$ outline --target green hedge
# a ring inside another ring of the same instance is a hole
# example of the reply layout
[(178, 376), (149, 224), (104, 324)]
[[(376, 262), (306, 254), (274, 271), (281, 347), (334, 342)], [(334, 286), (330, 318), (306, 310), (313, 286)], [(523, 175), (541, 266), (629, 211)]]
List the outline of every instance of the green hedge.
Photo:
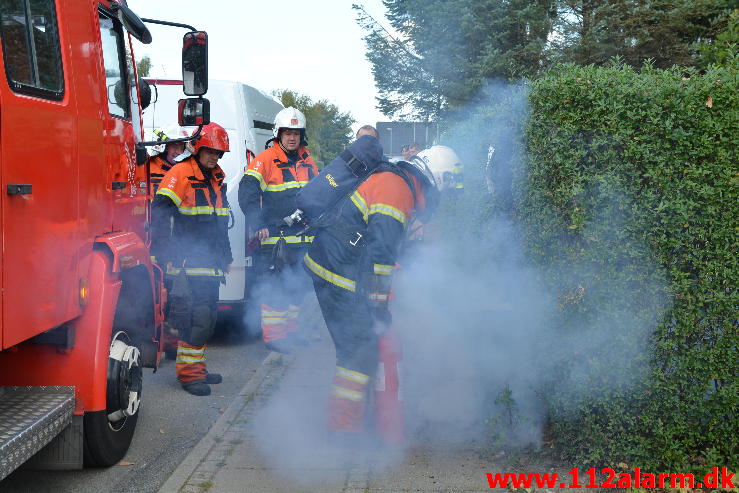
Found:
[[(737, 157), (739, 142), (739, 87), (735, 70), (712, 68), (704, 73), (676, 69), (664, 71), (646, 67), (639, 71), (616, 65), (604, 68), (564, 66), (531, 83), (530, 114), (526, 131), (528, 170), (514, 182), (515, 213), (524, 223), (526, 253), (542, 270), (547, 285), (557, 296), (559, 309), (551, 328), (561, 345), (550, 349), (552, 361), (559, 361), (545, 395), (549, 401), (551, 432), (563, 459), (579, 464), (637, 465), (656, 471), (702, 470), (716, 465), (739, 469), (739, 385), (738, 308), (739, 167)], [(557, 360), (557, 353), (570, 355), (566, 361)]]

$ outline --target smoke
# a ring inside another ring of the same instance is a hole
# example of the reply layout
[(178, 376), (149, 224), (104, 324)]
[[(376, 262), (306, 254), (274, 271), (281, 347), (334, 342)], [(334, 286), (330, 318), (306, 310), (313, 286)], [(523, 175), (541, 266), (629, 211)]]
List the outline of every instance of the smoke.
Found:
[[(442, 445), (467, 444), (472, 440), (503, 448), (539, 447), (551, 403), (566, 411), (614, 392), (632, 392), (647, 375), (650, 355), (649, 339), (666, 307), (666, 279), (645, 245), (634, 245), (619, 274), (610, 273), (602, 261), (624, 241), (637, 242), (627, 234), (631, 225), (623, 204), (628, 203), (628, 194), (614, 185), (586, 191), (597, 197), (589, 223), (599, 241), (585, 247), (575, 261), (553, 246), (547, 251), (536, 251), (537, 263), (532, 260), (520, 208), (528, 170), (522, 135), (528, 115), (526, 84), (489, 83), (482, 91), (477, 104), (455, 114), (458, 124), (447, 131), (445, 143), (459, 152), (465, 165), (465, 194), (447, 198), (437, 216), (437, 224), (427, 228), (427, 244), (414, 250), (397, 275), (396, 326), (404, 342), (404, 392), (410, 436), (419, 444)], [(489, 147), (496, 149), (487, 163)]]
[[(395, 275), (394, 326), (402, 342), (401, 394), (404, 402), (407, 448), (443, 449), (475, 443), (487, 449), (540, 447), (552, 404), (575, 410), (580, 403), (615, 391), (626, 392), (636, 389), (647, 373), (650, 355), (649, 338), (666, 306), (664, 273), (655, 265), (645, 245), (634, 249), (622, 268), (631, 280), (637, 270), (643, 282), (638, 287), (616, 274), (604, 279), (604, 266), (591, 260), (601, 258), (628, 238), (629, 216), (622, 206), (629, 194), (615, 186), (600, 195), (589, 224), (605, 225), (598, 242), (575, 261), (554, 248), (536, 252), (538, 261), (533, 262), (520, 209), (527, 174), (523, 132), (528, 116), (527, 84), (489, 83), (481, 92), (476, 104), (454, 115), (458, 124), (447, 132), (445, 143), (456, 150), (465, 165), (465, 192), (444, 197), (434, 222), (425, 228), (423, 245), (409, 245)], [(308, 388), (286, 381), (271, 398), (257, 418), (259, 445), (269, 464), (279, 464), (296, 481), (305, 485), (343, 481), (348, 471), (359, 469), (376, 471), (402, 462), (403, 451), (365, 445), (360, 452), (328, 444), (326, 433), (326, 407), (334, 363), (331, 347), (320, 358), (326, 365), (292, 369), (289, 375), (310, 373), (315, 386)], [(592, 303), (591, 300), (623, 300), (639, 296), (639, 310), (633, 311), (633, 303)], [(489, 147), (496, 149), (488, 162)], [(580, 313), (587, 302), (587, 314)]]

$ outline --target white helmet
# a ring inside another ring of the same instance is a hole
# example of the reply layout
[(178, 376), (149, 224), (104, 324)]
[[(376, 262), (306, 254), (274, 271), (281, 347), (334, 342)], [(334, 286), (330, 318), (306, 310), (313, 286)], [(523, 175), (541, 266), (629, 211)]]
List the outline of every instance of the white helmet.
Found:
[(306, 119), (304, 113), (293, 107), (287, 107), (278, 112), (274, 119), (273, 137), (278, 138), (279, 130), (283, 128), (298, 129), (302, 131), (301, 133), (304, 137), (306, 126)]
[(437, 188), (442, 191), (448, 189), (455, 188), (461, 167), (461, 162), (454, 150), (449, 147), (440, 145), (436, 145), (421, 151), (414, 157), (420, 158), (427, 166), (434, 177)]
[(407, 161), (399, 161), (399, 163), (408, 163), (418, 178), (425, 183), (426, 186), (430, 186), (437, 190), (439, 188), (434, 175), (429, 166), (427, 160), (418, 155), (414, 155)]
[(161, 154), (165, 151), (167, 141), (190, 136), (189, 133), (182, 127), (176, 124), (170, 124), (163, 127), (159, 128), (153, 130), (153, 140), (162, 143), (152, 147), (153, 155)]

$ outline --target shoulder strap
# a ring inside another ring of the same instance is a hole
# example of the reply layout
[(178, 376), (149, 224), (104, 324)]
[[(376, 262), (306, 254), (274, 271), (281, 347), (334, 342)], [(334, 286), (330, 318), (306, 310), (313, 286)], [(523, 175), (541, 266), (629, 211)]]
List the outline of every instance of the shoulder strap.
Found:
[(408, 173), (402, 167), (397, 164), (385, 161), (373, 172), (379, 172), (384, 171), (393, 173), (399, 176), (405, 181), (409, 188), (413, 196), (414, 204), (416, 203), (416, 191), (415, 186)]

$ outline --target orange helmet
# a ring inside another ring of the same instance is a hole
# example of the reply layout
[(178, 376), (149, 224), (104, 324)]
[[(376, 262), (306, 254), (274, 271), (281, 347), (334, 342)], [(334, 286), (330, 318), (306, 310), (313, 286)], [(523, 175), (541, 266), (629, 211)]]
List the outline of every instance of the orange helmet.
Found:
[(225, 152), (229, 152), (229, 140), (228, 135), (225, 129), (217, 123), (212, 122), (203, 126), (200, 135), (192, 142), (193, 154), (197, 154), (200, 148), (204, 147), (213, 149), (218, 151)]

